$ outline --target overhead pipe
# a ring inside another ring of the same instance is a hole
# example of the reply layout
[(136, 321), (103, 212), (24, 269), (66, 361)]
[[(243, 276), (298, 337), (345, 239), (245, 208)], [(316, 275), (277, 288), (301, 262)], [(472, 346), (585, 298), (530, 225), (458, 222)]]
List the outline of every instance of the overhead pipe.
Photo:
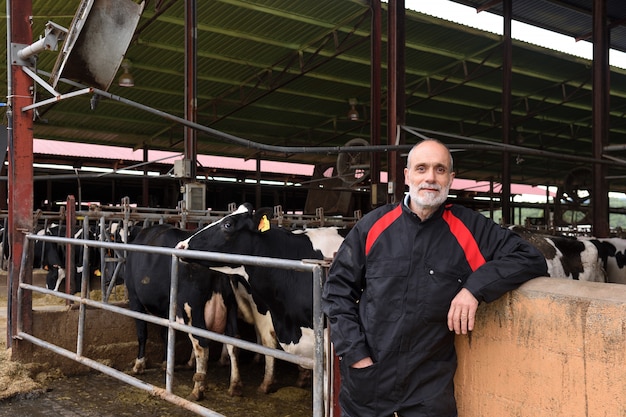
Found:
[[(108, 99), (116, 101), (183, 125), (191, 127), (215, 139), (252, 149), (285, 155), (306, 153), (313, 154), (335, 154), (349, 152), (382, 152), (410, 150), (414, 144), (363, 146), (286, 146), (263, 144), (223, 132), (184, 119), (133, 101), (93, 87), (92, 92)], [(605, 164), (611, 166), (626, 167), (626, 164), (617, 162), (533, 149), (509, 144), (506, 149), (517, 153), (541, 156), (579, 162)], [(505, 147), (500, 143), (493, 142), (432, 130), (405, 126), (401, 126), (401, 130), (423, 133), (427, 135), (441, 136), (482, 143), (489, 146), (492, 151), (503, 151)], [(82, 84), (62, 78), (59, 81), (78, 88), (86, 88)], [(473, 148), (471, 145), (448, 145), (453, 149)], [(39, 73), (46, 75), (45, 71), (38, 70)]]

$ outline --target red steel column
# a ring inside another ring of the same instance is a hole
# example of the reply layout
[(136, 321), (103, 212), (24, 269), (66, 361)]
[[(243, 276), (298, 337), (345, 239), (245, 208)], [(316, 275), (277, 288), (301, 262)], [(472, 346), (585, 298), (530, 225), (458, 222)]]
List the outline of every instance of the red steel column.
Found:
[[(405, 54), (404, 50), (405, 44), (405, 0), (390, 0), (388, 4), (388, 95), (387, 104), (388, 110), (387, 114), (388, 120), (388, 144), (392, 145), (396, 144), (400, 145), (405, 143), (404, 134), (401, 133), (397, 142), (397, 128), (405, 123)], [(401, 164), (400, 151), (391, 151), (388, 155), (388, 165), (390, 182), (392, 186), (390, 193), (391, 201), (396, 202), (401, 200), (404, 194), (404, 164)]]
[[(380, 0), (371, 0), (371, 52), (371, 74), (370, 103), (370, 143), (375, 146), (380, 145), (381, 137), (381, 89), (382, 83), (381, 79), (382, 43), (382, 13)], [(377, 152), (372, 152), (370, 161), (371, 183), (371, 202), (373, 207), (378, 206), (381, 202), (378, 197), (381, 194), (379, 190), (380, 183), (381, 155)]]
[[(196, 0), (185, 0), (185, 119), (195, 123), (197, 120), (197, 7)], [(197, 132), (193, 129), (189, 127), (185, 127), (184, 140), (184, 158), (191, 161), (190, 174), (190, 180), (195, 181), (196, 174), (197, 148)]]
[[(593, 123), (592, 142), (594, 159), (602, 159), (603, 149), (609, 142), (609, 106), (610, 97), (609, 90), (610, 86), (609, 47), (609, 31), (606, 20), (606, 0), (593, 0), (593, 56), (592, 77), (593, 81), (592, 100), (592, 117)], [(592, 231), (594, 236), (602, 238), (609, 236), (609, 203), (607, 187), (605, 183), (608, 169), (605, 164), (595, 163), (593, 167), (592, 181), (593, 183), (591, 199), (592, 209)]]
[[(26, 357), (27, 351), (31, 344), (11, 339), (17, 331), (17, 299), (20, 267), (24, 242), (23, 232), (32, 230), (33, 204), (33, 132), (32, 111), (22, 112), (22, 108), (32, 103), (31, 87), (33, 82), (18, 65), (12, 65), (11, 54), (9, 49), (7, 63), (9, 67), (7, 107), (8, 131), (8, 200), (9, 236), (11, 248), (11, 257), (9, 261), (8, 282), (10, 291), (9, 318), (7, 329), (7, 346), (12, 348), (13, 357)], [(31, 19), (32, 13), (32, 0), (7, 0), (8, 25), (7, 32), (10, 43), (28, 45), (32, 43)], [(32, 325), (32, 297), (27, 290), (22, 299), (22, 329), (30, 332)], [(25, 266), (24, 275), (25, 282), (32, 283), (32, 263)]]
[[(511, 134), (512, 128), (511, 123), (512, 101), (512, 38), (511, 34), (512, 6), (512, 0), (503, 0), (504, 19), (503, 42), (503, 63), (502, 118), (502, 143), (508, 146), (511, 142)], [(508, 151), (504, 151), (502, 157), (502, 188), (501, 193), (502, 223), (506, 225), (512, 224), (511, 207), (510, 201), (511, 197), (511, 178), (510, 155)]]

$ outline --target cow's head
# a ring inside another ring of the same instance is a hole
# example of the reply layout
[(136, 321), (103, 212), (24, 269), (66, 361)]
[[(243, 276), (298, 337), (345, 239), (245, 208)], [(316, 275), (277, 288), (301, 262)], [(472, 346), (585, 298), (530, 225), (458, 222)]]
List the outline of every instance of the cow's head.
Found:
[[(179, 242), (176, 248), (214, 252), (221, 252), (235, 254), (243, 254), (248, 255), (253, 253), (254, 238), (254, 234), (265, 233), (270, 227), (269, 220), (273, 211), (268, 208), (256, 210), (248, 203), (244, 203), (238, 207), (235, 211), (201, 229), (184, 241)], [(209, 266), (217, 266), (213, 263), (201, 262)]]

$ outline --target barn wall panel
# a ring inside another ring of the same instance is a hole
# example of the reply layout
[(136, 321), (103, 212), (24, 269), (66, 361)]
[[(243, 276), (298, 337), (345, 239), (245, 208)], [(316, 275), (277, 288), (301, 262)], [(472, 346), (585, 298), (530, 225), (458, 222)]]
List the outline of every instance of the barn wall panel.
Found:
[(460, 417), (499, 417), (503, 416), (520, 417), (564, 416), (575, 417), (626, 416), (626, 367), (626, 285), (594, 283), (552, 278), (537, 278), (492, 303), (480, 306), (475, 328), (470, 336), (457, 336), (456, 342), (459, 361), (459, 367), (455, 378)]

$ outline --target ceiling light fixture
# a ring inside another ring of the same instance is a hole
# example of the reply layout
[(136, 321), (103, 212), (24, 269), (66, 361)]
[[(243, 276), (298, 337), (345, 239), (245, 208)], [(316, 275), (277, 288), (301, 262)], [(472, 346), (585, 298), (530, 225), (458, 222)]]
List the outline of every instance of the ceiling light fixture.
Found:
[(130, 68), (132, 67), (132, 62), (128, 59), (124, 59), (121, 64), (122, 69), (123, 67), (123, 72), (120, 76), (118, 80), (119, 86), (124, 87), (134, 87), (134, 78), (130, 72)]
[(357, 111), (355, 106), (356, 106), (358, 102), (356, 98), (350, 98), (348, 101), (351, 107), (347, 114), (348, 119), (352, 121), (358, 121), (360, 116), (358, 111)]

